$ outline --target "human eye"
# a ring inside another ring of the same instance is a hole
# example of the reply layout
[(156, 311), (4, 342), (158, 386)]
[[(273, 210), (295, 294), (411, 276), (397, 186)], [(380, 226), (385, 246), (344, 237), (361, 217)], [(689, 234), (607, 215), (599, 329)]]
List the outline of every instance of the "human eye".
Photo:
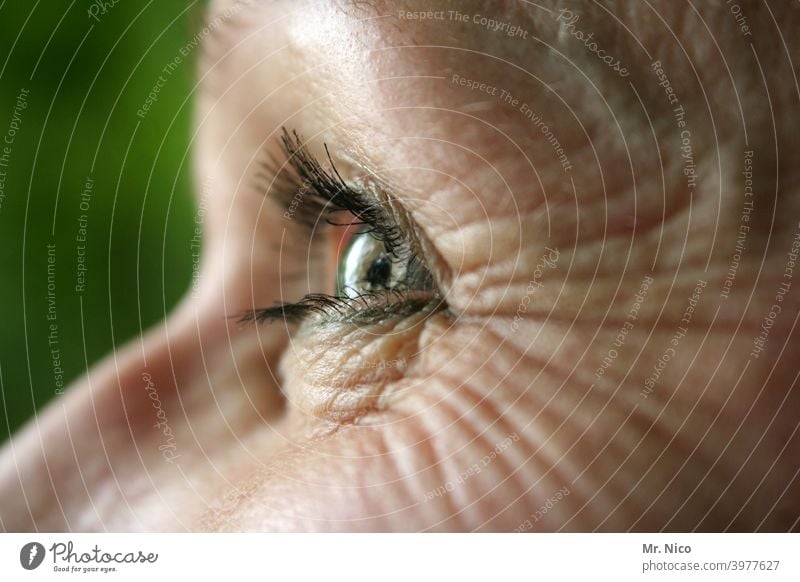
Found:
[[(311, 290), (299, 299), (254, 309), (244, 314), (243, 319), (258, 322), (280, 320), (290, 323), (345, 323), (368, 325), (418, 313), (432, 313), (446, 310), (447, 305), (429, 265), (430, 245), (403, 205), (386, 191), (375, 176), (346, 181), (339, 172), (326, 145), (326, 162), (322, 162), (310, 152), (300, 135), (283, 130), (279, 140), (283, 161), (271, 156), (258, 176), (265, 194), (280, 207), (292, 233), (307, 241), (306, 269), (323, 271), (322, 279), (309, 272), (309, 286), (322, 283), (322, 289)], [(298, 256), (295, 248), (286, 250)]]

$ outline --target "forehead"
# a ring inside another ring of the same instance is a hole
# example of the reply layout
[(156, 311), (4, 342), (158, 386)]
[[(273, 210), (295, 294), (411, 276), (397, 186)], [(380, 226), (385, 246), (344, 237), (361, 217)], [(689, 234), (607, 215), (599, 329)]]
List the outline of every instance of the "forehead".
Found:
[[(525, 145), (528, 127), (519, 124), (520, 114), (535, 121), (549, 115), (563, 115), (576, 93), (591, 90), (593, 84), (566, 74), (563, 67), (574, 61), (567, 55), (553, 52), (558, 43), (558, 14), (550, 8), (518, 3), (472, 3), (364, 3), (358, 2), (256, 3), (227, 18), (236, 5), (225, 1), (216, 4), (210, 19), (225, 21), (206, 50), (204, 92), (218, 114), (234, 108), (260, 120), (256, 125), (272, 132), (276, 123), (298, 123), (325, 128), (329, 142), (342, 141), (364, 165), (388, 166), (414, 165), (421, 161), (462, 163), (470, 155), (498, 154), (498, 150), (480, 151), (485, 144), (507, 138)], [(400, 148), (391, 140), (414, 134), (414, 147)], [(394, 160), (397, 154), (411, 155), (411, 159)]]

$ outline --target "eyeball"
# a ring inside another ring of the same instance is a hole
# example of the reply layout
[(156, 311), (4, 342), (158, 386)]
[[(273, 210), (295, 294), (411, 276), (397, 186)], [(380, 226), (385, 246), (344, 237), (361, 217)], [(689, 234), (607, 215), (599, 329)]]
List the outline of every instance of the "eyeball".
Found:
[(337, 270), (337, 276), (336, 287), (338, 295), (354, 298), (362, 294), (394, 289), (400, 285), (406, 278), (406, 261), (401, 260), (387, 252), (384, 243), (367, 233), (353, 236), (341, 256)]

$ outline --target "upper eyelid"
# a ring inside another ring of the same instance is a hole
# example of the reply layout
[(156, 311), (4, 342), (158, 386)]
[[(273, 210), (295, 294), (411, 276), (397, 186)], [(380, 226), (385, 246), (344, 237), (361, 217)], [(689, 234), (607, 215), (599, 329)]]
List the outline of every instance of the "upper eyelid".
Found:
[(448, 288), (453, 279), (453, 272), (421, 225), (415, 219), (399, 197), (390, 193), (402, 190), (396, 186), (391, 184), (360, 163), (354, 160), (348, 160), (348, 165), (357, 168), (360, 172), (366, 189), (372, 189), (376, 198), (384, 201), (386, 206), (392, 210), (394, 220), (407, 234), (411, 242), (411, 246), (417, 256), (424, 258), (427, 267), (440, 289)]

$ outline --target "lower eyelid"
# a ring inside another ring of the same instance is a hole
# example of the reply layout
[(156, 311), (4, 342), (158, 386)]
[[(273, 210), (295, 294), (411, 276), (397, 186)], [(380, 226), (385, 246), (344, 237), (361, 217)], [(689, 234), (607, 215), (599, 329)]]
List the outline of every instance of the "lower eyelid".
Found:
[(320, 329), (309, 329), (296, 335), (281, 363), (281, 373), (289, 400), (306, 414), (338, 424), (348, 423), (367, 413), (379, 411), (387, 406), (393, 391), (413, 372), (419, 353), (419, 339), (427, 325), (429, 315), (420, 313), (406, 318), (385, 323), (365, 329), (336, 324)]
[(439, 296), (427, 292), (411, 291), (400, 292), (391, 290), (372, 294), (363, 294), (355, 298), (338, 297), (325, 294), (311, 294), (294, 303), (287, 303), (271, 307), (255, 309), (240, 316), (240, 321), (244, 323), (266, 323), (277, 321), (302, 324), (307, 327), (315, 329), (328, 324), (335, 325), (366, 326), (380, 325), (387, 321), (397, 320), (419, 314), (428, 315), (448, 308)]
[(366, 293), (354, 298), (335, 298), (337, 306), (327, 309), (322, 318), (309, 322), (310, 325), (327, 324), (349, 324), (359, 326), (380, 326), (389, 321), (397, 320), (419, 314), (431, 313), (442, 308), (443, 304), (429, 294), (410, 291), (399, 292), (390, 290), (370, 294)]

